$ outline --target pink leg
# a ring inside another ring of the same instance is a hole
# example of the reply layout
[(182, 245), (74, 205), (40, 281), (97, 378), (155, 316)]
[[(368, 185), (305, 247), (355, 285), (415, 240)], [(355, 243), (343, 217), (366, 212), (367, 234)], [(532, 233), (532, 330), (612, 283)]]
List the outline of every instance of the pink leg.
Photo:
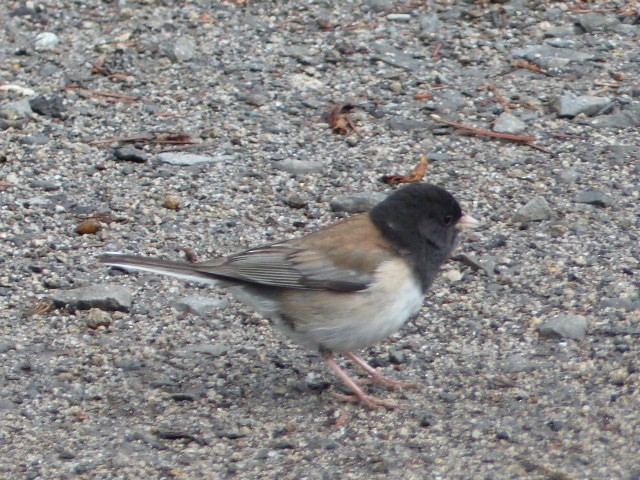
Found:
[(376, 370), (355, 354), (350, 352), (345, 352), (343, 355), (368, 373), (371, 377), (373, 382), (394, 390), (396, 389), (409, 388), (418, 388), (418, 384), (411, 382), (405, 382), (391, 379), (380, 374)]
[(321, 352), (321, 356), (324, 362), (331, 368), (344, 384), (348, 386), (353, 391), (354, 395), (333, 394), (342, 401), (355, 402), (359, 401), (368, 407), (374, 409), (380, 406), (391, 409), (399, 407), (395, 403), (375, 398), (375, 397), (365, 394), (356, 383), (337, 363), (330, 352)]

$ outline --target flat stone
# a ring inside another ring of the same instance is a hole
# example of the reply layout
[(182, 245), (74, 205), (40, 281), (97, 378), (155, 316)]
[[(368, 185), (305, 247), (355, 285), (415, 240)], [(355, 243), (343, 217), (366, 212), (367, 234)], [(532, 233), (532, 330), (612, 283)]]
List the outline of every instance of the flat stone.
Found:
[(411, 55), (381, 42), (377, 42), (372, 45), (373, 54), (371, 59), (381, 61), (389, 65), (411, 71), (416, 71), (422, 66), (423, 62), (416, 59)]
[(585, 338), (588, 327), (588, 321), (584, 316), (578, 315), (559, 315), (547, 320), (538, 326), (537, 330), (540, 336), (551, 338), (566, 338), (578, 340), (581, 340)]
[(60, 41), (58, 36), (54, 33), (50, 32), (42, 32), (36, 35), (34, 47), (36, 51), (40, 52), (53, 50), (58, 45)]
[(229, 305), (227, 299), (215, 299), (210, 297), (199, 295), (189, 295), (174, 302), (173, 307), (181, 313), (190, 313), (201, 317), (205, 317), (217, 310), (225, 308)]
[(610, 31), (615, 31), (620, 24), (620, 21), (613, 15), (604, 15), (593, 12), (577, 15), (576, 24), (588, 33)]
[(397, 116), (393, 116), (387, 121), (387, 125), (390, 130), (408, 131), (419, 130), (425, 130), (428, 128), (429, 124), (423, 121), (410, 119)]
[(594, 60), (598, 58), (595, 54), (590, 53), (586, 53), (576, 50), (565, 48), (557, 48), (547, 45), (535, 45), (519, 49), (512, 50), (512, 55), (516, 58), (521, 58), (527, 60), (536, 65), (544, 69), (556, 68), (560, 68), (574, 62), (579, 63)]
[(543, 197), (535, 197), (517, 211), (513, 217), (513, 221), (519, 223), (524, 223), (534, 221), (542, 221), (551, 218), (552, 212), (548, 203)]
[(612, 114), (600, 116), (592, 121), (593, 126), (605, 128), (609, 127), (618, 128), (634, 128), (640, 125), (640, 102), (635, 102), (625, 106), (623, 110), (612, 113)]
[(177, 152), (165, 152), (158, 154), (158, 160), (164, 163), (181, 166), (191, 166), (200, 164), (213, 163), (232, 161), (236, 159), (237, 155), (221, 155), (211, 156)]
[(517, 133), (522, 132), (526, 128), (526, 124), (516, 116), (512, 114), (507, 112), (503, 112), (496, 120), (493, 126), (493, 131), (501, 133)]
[(587, 190), (579, 193), (574, 197), (574, 201), (578, 203), (584, 203), (594, 205), (600, 207), (609, 207), (612, 203), (612, 198), (607, 194), (603, 191), (599, 189), (594, 189), (592, 190)]
[(333, 212), (361, 213), (368, 211), (378, 203), (386, 198), (388, 194), (377, 192), (364, 192), (353, 195), (337, 197), (330, 201), (330, 207)]
[(122, 286), (106, 284), (96, 285), (69, 290), (59, 290), (54, 293), (52, 299), (55, 306), (59, 308), (64, 307), (72, 311), (79, 310), (88, 310), (94, 308), (106, 311), (129, 311), (132, 304), (132, 294), (129, 288)]
[(578, 96), (568, 93), (560, 97), (557, 104), (558, 116), (565, 118), (572, 118), (580, 114), (583, 114), (589, 116), (593, 116), (605, 111), (611, 106), (611, 99), (605, 97), (589, 96), (591, 95)]
[(307, 160), (303, 160), (287, 158), (283, 160), (275, 161), (272, 164), (275, 169), (287, 172), (293, 174), (306, 174), (317, 173), (323, 170), (323, 163)]
[(6, 116), (11, 119), (22, 119), (29, 118), (34, 114), (29, 99), (24, 99), (7, 103), (0, 107), (0, 111)]

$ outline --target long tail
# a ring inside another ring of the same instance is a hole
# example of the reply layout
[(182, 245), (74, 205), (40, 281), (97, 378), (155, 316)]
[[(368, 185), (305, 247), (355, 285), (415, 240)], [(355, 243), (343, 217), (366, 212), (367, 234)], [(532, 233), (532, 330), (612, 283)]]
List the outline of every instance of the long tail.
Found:
[(157, 259), (126, 254), (108, 252), (99, 256), (98, 261), (108, 265), (121, 268), (130, 271), (141, 271), (166, 275), (199, 282), (213, 284), (219, 284), (221, 279), (214, 275), (203, 272), (197, 270), (195, 264)]

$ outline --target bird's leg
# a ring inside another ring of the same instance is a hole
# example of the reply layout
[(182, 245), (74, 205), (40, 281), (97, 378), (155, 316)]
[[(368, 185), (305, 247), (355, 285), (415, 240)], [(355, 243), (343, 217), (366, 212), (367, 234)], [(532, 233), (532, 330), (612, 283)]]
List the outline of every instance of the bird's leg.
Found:
[(360, 402), (370, 408), (375, 409), (379, 407), (384, 407), (390, 409), (396, 408), (400, 405), (395, 404), (395, 403), (373, 397), (364, 393), (357, 384), (337, 363), (333, 357), (333, 353), (326, 351), (321, 351), (320, 354), (324, 362), (329, 366), (345, 385), (346, 385), (353, 391), (354, 395), (346, 395), (335, 393), (333, 394), (340, 400), (348, 402)]
[(399, 390), (403, 388), (418, 388), (418, 384), (411, 382), (407, 382), (391, 379), (377, 372), (376, 370), (355, 354), (350, 352), (347, 352), (342, 354), (370, 375), (373, 382), (384, 386), (393, 390)]

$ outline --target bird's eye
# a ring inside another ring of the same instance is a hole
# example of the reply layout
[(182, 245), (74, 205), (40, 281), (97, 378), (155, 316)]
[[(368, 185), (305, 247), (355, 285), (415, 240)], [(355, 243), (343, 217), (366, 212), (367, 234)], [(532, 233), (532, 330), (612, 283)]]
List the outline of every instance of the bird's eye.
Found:
[(450, 215), (446, 215), (443, 219), (444, 224), (446, 225), (450, 225), (453, 219), (454, 218)]

